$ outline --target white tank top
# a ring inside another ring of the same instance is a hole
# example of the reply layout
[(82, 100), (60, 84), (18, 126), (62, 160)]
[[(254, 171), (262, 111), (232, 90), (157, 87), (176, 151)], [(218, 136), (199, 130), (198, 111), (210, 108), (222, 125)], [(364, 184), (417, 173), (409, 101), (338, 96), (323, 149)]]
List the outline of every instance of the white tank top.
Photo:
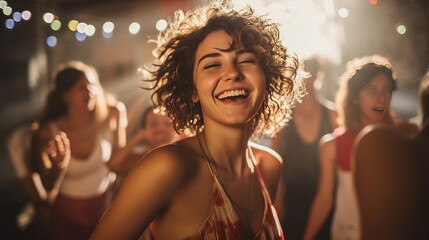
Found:
[(114, 181), (116, 177), (115, 173), (110, 171), (106, 164), (110, 160), (112, 153), (111, 134), (107, 134), (99, 133), (97, 136), (96, 143), (90, 155), (86, 159), (81, 159), (71, 156), (70, 162), (66, 173), (60, 187), (59, 192), (70, 197), (82, 198), (98, 196), (104, 193)]
[(332, 226), (331, 231), (331, 240), (360, 240), (360, 222), (358, 206), (356, 194), (354, 189), (354, 185), (353, 176), (351, 171), (345, 171), (339, 168), (338, 169), (338, 187), (336, 195), (336, 203)]

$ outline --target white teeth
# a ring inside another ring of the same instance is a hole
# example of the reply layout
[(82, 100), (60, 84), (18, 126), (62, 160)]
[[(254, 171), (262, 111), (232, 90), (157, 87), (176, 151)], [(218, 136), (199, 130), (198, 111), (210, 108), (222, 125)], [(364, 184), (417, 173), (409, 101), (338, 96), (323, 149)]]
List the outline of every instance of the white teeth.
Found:
[(374, 109), (374, 110), (378, 111), (382, 111), (385, 109), (382, 107), (376, 107), (372, 109)]
[(221, 94), (216, 97), (221, 100), (229, 97), (245, 96), (247, 95), (247, 91), (243, 89), (239, 90), (236, 90), (226, 91)]

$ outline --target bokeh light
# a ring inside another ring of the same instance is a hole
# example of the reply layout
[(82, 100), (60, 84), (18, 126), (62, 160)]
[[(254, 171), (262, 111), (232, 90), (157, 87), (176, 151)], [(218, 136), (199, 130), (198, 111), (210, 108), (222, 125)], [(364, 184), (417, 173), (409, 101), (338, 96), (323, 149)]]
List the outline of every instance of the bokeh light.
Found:
[(49, 47), (55, 47), (57, 44), (57, 38), (54, 36), (49, 36), (48, 38), (47, 36), (46, 43)]
[(349, 13), (348, 9), (346, 8), (340, 8), (338, 11), (338, 15), (343, 18), (344, 18), (348, 17)]
[(94, 26), (90, 24), (88, 25), (87, 26), (87, 27), (85, 31), (85, 34), (89, 37), (93, 36), (95, 34), (96, 30), (95, 26)]
[(14, 12), (12, 15), (13, 20), (16, 22), (20, 22), (22, 20), (22, 16), (20, 12)]
[(55, 31), (58, 31), (61, 27), (61, 22), (59, 20), (55, 20), (53, 21), (52, 21), (51, 25), (51, 29)]
[(406, 33), (407, 29), (405, 25), (400, 24), (400, 25), (397, 26), (396, 31), (400, 34), (402, 35)]
[(113, 36), (113, 32), (105, 32), (103, 29), (102, 34), (102, 36), (107, 39), (111, 38)]
[(4, 9), (7, 5), (7, 2), (3, 0), (1, 0), (0, 3), (0, 9)]
[(378, 1), (379, 0), (369, 0), (369, 3), (372, 5), (377, 5)]
[(166, 20), (164, 19), (159, 19), (156, 23), (156, 28), (158, 31), (162, 31), (165, 30), (168, 24)]
[(22, 15), (22, 19), (27, 20), (29, 20), (30, 19), (32, 15), (30, 11), (26, 10), (24, 10), (21, 15)]
[(43, 15), (43, 20), (47, 23), (49, 24), (52, 23), (53, 19), (54, 21), (54, 15), (51, 13), (48, 12)]
[(87, 26), (87, 24), (83, 22), (81, 22), (77, 24), (77, 32), (81, 33), (85, 33)]
[(13, 19), (8, 19), (5, 21), (5, 25), (7, 29), (13, 29), (15, 25), (15, 23)]
[(72, 31), (76, 31), (77, 29), (77, 25), (80, 23), (76, 20), (70, 20), (68, 23), (68, 28)]
[(8, 16), (11, 15), (12, 11), (12, 8), (8, 6), (6, 6), (3, 10), (4, 15)]
[(140, 24), (136, 22), (134, 22), (130, 24), (129, 27), (129, 32), (134, 35), (138, 34), (140, 30)]
[(77, 40), (81, 42), (85, 40), (87, 36), (86, 34), (82, 32), (76, 31), (75, 36)]
[(113, 23), (109, 21), (107, 23), (106, 21), (103, 25), (102, 29), (105, 33), (109, 33), (113, 32), (115, 26), (114, 23)]

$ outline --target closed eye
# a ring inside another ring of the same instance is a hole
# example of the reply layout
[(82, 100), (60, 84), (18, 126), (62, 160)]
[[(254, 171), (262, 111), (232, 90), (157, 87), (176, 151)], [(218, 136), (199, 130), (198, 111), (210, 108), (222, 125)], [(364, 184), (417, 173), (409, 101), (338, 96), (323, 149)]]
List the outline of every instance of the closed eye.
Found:
[(256, 63), (256, 60), (252, 59), (247, 59), (239, 61), (239, 64), (252, 63)]
[(207, 69), (218, 67), (221, 65), (216, 63), (215, 63), (213, 64), (209, 64), (204, 66), (203, 68), (204, 70)]

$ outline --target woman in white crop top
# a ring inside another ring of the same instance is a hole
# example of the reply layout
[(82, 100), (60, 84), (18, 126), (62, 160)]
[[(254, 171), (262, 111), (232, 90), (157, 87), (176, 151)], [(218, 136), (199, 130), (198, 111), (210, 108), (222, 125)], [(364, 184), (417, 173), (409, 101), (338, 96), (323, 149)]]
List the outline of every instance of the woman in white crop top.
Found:
[[(95, 69), (81, 62), (74, 61), (59, 65), (55, 75), (54, 86), (47, 97), (45, 107), (39, 122), (39, 129), (36, 134), (33, 142), (34, 148), (39, 152), (33, 155), (42, 157), (36, 158), (36, 170), (40, 174), (45, 188), (52, 195), (56, 195), (52, 203), (50, 228), (53, 239), (88, 239), (90, 234), (111, 201), (113, 196), (112, 185), (114, 181), (116, 171), (121, 171), (121, 160), (114, 154), (124, 147), (126, 141), (125, 130), (127, 123), (125, 106), (111, 97), (106, 97), (100, 83)], [(52, 158), (56, 153), (49, 143), (58, 132), (65, 132), (70, 143), (70, 158), (59, 162)]]

